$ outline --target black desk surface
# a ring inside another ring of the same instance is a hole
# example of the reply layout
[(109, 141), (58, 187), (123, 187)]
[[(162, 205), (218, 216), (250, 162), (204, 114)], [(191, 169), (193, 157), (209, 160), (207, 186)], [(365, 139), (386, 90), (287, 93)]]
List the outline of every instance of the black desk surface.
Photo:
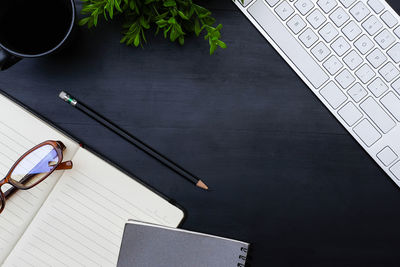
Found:
[[(189, 213), (183, 228), (249, 241), (254, 245), (253, 266), (400, 266), (400, 191), (395, 185), (342, 127), (274, 50), (229, 0), (204, 1), (213, 11), (216, 18), (224, 25), (223, 38), (229, 47), (213, 56), (208, 56), (208, 44), (201, 39), (191, 38), (184, 47), (153, 37), (144, 49), (129, 48), (119, 44), (120, 33), (119, 26), (104, 24), (96, 30), (81, 30), (71, 48), (53, 56), (41, 59), (24, 60), (9, 70), (0, 74), (0, 87), (13, 96), (141, 178), (184, 206)], [(208, 193), (198, 189), (168, 170), (71, 107), (61, 102), (57, 96), (61, 89), (68, 91), (203, 178), (215, 190)], [(391, 4), (400, 12), (400, 1), (390, 0)]]

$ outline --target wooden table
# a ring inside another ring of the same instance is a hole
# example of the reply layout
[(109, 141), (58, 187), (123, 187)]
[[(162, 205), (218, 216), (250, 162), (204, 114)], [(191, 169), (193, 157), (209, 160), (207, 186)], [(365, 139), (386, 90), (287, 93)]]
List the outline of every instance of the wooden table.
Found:
[[(244, 240), (253, 243), (253, 266), (400, 266), (400, 190), (359, 146), (248, 21), (229, 0), (209, 0), (202, 3), (211, 8), (219, 22), (223, 24), (223, 39), (228, 45), (227, 50), (220, 50), (213, 56), (208, 56), (208, 43), (201, 39), (189, 37), (183, 47), (149, 35), (149, 43), (141, 50), (119, 44), (120, 30), (118, 24), (103, 24), (95, 30), (81, 29), (71, 47), (59, 54), (47, 58), (24, 60), (7, 71), (0, 73), (0, 87), (16, 98), (144, 180), (184, 206), (189, 213), (183, 228)], [(60, 90), (66, 90), (204, 179), (214, 191), (209, 193), (199, 190), (125, 142), (82, 114), (63, 103), (57, 97)], [(400, 12), (400, 1), (390, 0), (391, 4)]]

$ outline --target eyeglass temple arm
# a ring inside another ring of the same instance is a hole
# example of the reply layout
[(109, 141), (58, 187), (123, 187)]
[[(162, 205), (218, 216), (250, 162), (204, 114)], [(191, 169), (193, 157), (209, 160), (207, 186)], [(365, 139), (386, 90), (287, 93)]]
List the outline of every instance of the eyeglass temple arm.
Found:
[(72, 169), (73, 165), (72, 161), (66, 161), (61, 163), (57, 166), (56, 170), (63, 170)]

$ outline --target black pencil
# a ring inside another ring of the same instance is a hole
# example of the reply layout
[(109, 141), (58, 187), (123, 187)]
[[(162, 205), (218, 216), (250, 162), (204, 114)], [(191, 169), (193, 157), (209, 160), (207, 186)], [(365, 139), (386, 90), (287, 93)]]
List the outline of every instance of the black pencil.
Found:
[(184, 178), (199, 187), (205, 190), (208, 190), (208, 186), (200, 179), (190, 172), (175, 162), (165, 156), (153, 148), (149, 145), (145, 143), (135, 136), (109, 120), (105, 117), (83, 103), (72, 97), (66, 92), (62, 91), (59, 95), (60, 98), (69, 103), (76, 108), (105, 127), (112, 131), (119, 136), (131, 144), (135, 146), (147, 154), (155, 159), (159, 162)]

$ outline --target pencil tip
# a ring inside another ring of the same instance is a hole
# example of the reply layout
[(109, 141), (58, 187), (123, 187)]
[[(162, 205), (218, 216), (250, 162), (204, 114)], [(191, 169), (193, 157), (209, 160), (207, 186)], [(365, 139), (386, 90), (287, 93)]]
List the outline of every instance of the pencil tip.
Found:
[(196, 183), (196, 186), (201, 188), (205, 190), (208, 190), (209, 189), (207, 185), (203, 182), (200, 180)]

